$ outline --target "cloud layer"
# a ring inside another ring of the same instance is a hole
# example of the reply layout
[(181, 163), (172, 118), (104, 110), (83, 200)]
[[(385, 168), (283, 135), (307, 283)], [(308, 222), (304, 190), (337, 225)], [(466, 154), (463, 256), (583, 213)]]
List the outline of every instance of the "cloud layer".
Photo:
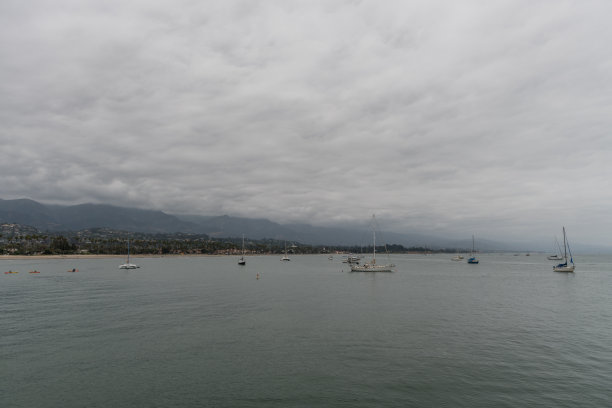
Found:
[(565, 223), (574, 238), (590, 244), (609, 240), (611, 206), (612, 94), (612, 27), (607, 22), (612, 6), (605, 1), (498, 1), (494, 2), (406, 1), (109, 1), (87, 2), (60, 0), (0, 3), (0, 121), (1, 198), (26, 197), (49, 203), (99, 202), (177, 212), (266, 217), (283, 222), (297, 221), (323, 225), (369, 219), (371, 212), (389, 229), (517, 239), (526, 236), (551, 239)]

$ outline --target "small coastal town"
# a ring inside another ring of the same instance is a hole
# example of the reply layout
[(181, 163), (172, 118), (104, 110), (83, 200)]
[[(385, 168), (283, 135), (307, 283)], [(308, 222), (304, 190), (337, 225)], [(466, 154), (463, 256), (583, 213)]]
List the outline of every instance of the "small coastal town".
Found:
[[(204, 234), (176, 233), (163, 233), (155, 234), (123, 231), (106, 228), (94, 228), (77, 231), (59, 232), (42, 232), (32, 226), (10, 223), (0, 224), (0, 255), (38, 256), (47, 255), (122, 255), (126, 253), (129, 240), (131, 255), (238, 255), (242, 254), (241, 243), (242, 237), (212, 238)], [(286, 245), (287, 253), (296, 254), (367, 253), (372, 252), (372, 246), (317, 246), (274, 239), (245, 240), (244, 252), (248, 255), (266, 255), (283, 253)], [(377, 245), (377, 251), (395, 253), (430, 253), (434, 252), (453, 253), (456, 249), (441, 249), (433, 250), (423, 247), (415, 247), (407, 248), (401, 245)]]

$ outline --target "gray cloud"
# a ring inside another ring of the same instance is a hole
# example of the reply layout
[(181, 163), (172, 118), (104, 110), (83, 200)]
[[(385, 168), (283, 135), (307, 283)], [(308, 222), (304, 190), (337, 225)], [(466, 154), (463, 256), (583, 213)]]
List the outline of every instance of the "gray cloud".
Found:
[(612, 56), (607, 18), (612, 8), (607, 2), (484, 2), (418, 1), (231, 1), (83, 2), (63, 0), (0, 3), (0, 94), (2, 199), (27, 197), (44, 202), (63, 203), (102, 202), (176, 212), (268, 217), (278, 221), (303, 221), (322, 225), (368, 219), (373, 212), (387, 228), (516, 239), (530, 235), (549, 240), (564, 223), (577, 241), (604, 243), (612, 226), (608, 216), (612, 206), (610, 121)]

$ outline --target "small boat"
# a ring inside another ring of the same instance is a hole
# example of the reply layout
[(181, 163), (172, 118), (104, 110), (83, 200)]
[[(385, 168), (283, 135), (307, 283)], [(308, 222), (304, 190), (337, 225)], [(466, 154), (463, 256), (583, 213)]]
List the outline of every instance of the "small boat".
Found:
[[(558, 272), (567, 272), (574, 273), (575, 266), (571, 252), (571, 250), (569, 247), (569, 243), (567, 242), (565, 229), (563, 226), (564, 255), (563, 259), (566, 261), (563, 263), (561, 263), (553, 267), (553, 271)], [(568, 264), (568, 260), (567, 256), (568, 250), (570, 254), (570, 261), (571, 265)]]
[(348, 255), (347, 258), (342, 261), (343, 263), (354, 264), (359, 264), (360, 262), (360, 257), (358, 256), (352, 255)]
[(245, 265), (246, 263), (245, 259), (244, 258), (244, 235), (243, 233), (242, 240), (242, 255), (239, 260), (238, 263), (238, 265)]
[[(556, 254), (548, 256), (547, 255), (547, 259), (550, 260), (563, 260), (563, 257), (560, 256)], [(562, 252), (558, 241), (555, 236), (555, 241), (557, 248), (559, 251), (560, 254)]]
[(67, 272), (78, 272), (78, 269), (74, 268), (71, 270), (67, 270)]
[(464, 259), (465, 258), (461, 255), (457, 255), (450, 259), (453, 261), (460, 261)]
[(127, 241), (128, 247), (127, 259), (126, 263), (119, 266), (119, 269), (135, 269), (139, 268), (139, 266), (130, 262), (130, 243), (128, 238), (128, 243)]
[(41, 272), (37, 270), (32, 270), (28, 272), (31, 274), (38, 274)]
[(355, 263), (349, 263), (352, 272), (393, 272), (394, 264), (376, 264), (376, 231), (374, 227), (375, 225), (375, 217), (373, 214), (372, 219), (373, 243), (373, 256), (370, 262), (362, 265)]
[(474, 234), (472, 237), (473, 244), (472, 246), (472, 250), (470, 254), (470, 258), (468, 258), (467, 263), (472, 264), (479, 264), (479, 260), (474, 256)]
[(14, 271), (10, 270), (3, 273), (8, 274), (17, 274), (20, 272), (16, 271)]
[(370, 263), (365, 263), (362, 265), (351, 265), (351, 272), (393, 272), (394, 264), (378, 265), (375, 259), (372, 259)]

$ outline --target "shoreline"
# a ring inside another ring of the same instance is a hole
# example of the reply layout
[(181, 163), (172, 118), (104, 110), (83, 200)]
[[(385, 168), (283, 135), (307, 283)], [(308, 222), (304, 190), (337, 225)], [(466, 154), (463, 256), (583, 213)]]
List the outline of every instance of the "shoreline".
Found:
[[(122, 259), (126, 258), (126, 255), (116, 254), (118, 255), (108, 254), (69, 254), (67, 255), (0, 255), (0, 259), (11, 260), (47, 259)], [(135, 255), (131, 254), (129, 258), (159, 258), (182, 257), (230, 257), (234, 255), (222, 255), (200, 254), (166, 254), (162, 255), (156, 254), (141, 254)]]
[[(65, 255), (0, 255), (0, 260), (18, 260), (41, 259), (125, 259), (127, 255), (125, 254), (69, 254)], [(191, 257), (238, 257), (242, 254), (156, 254), (130, 254), (130, 258), (168, 258)], [(283, 254), (246, 254), (247, 257), (266, 256), (280, 256)], [(291, 254), (294, 256), (329, 256), (329, 254)], [(415, 252), (400, 253), (406, 255), (428, 255), (425, 253)], [(346, 256), (346, 254), (333, 254), (333, 256)]]

